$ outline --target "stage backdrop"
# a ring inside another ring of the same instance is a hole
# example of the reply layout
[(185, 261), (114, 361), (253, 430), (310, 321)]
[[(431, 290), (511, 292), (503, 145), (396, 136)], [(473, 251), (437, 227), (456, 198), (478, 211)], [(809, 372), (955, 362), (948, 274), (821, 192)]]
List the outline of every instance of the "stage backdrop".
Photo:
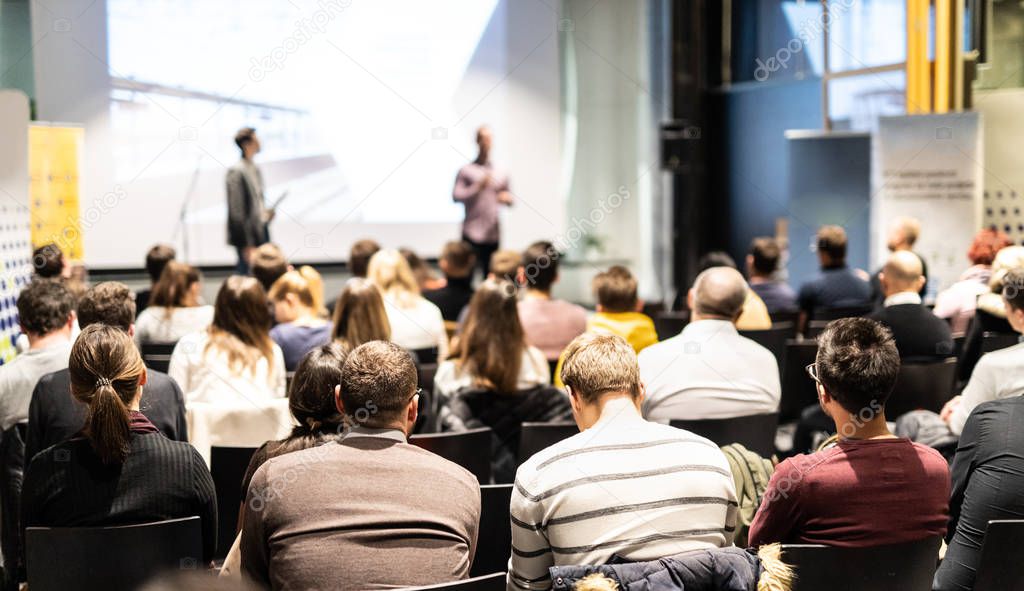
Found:
[(984, 159), (980, 113), (965, 112), (959, 114), (882, 117), (873, 140), (871, 227), (871, 261), (873, 270), (883, 265), (888, 253), (886, 245), (888, 226), (897, 217), (910, 216), (921, 220), (922, 232), (915, 249), (926, 259), (929, 269), (929, 293), (935, 293), (955, 282), (967, 264), (964, 253), (981, 223), (983, 164)]

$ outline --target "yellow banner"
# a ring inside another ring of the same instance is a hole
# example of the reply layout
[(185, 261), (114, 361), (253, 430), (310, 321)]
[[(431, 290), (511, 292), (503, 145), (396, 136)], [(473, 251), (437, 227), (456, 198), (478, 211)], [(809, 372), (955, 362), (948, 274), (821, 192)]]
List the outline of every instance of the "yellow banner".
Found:
[(34, 249), (49, 243), (56, 243), (70, 261), (81, 261), (84, 257), (80, 221), (79, 198), (80, 191), (79, 176), (84, 130), (78, 127), (62, 127), (39, 125), (29, 125), (29, 155), (31, 240)]

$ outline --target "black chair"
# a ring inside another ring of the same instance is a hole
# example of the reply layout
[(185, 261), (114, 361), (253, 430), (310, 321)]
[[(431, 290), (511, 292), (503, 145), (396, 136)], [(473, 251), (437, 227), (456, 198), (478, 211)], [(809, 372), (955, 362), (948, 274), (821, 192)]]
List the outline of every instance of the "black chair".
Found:
[(210, 469), (216, 492), (218, 512), (218, 538), (215, 558), (222, 558), (226, 556), (237, 534), (239, 508), (243, 500), (241, 486), (250, 461), (257, 448), (239, 447), (223, 447), (213, 446), (210, 453)]
[(441, 456), (463, 467), (476, 476), (481, 484), (490, 484), (492, 477), (491, 469), (492, 441), (492, 433), (490, 428), (484, 427), (465, 431), (458, 432), (412, 435), (409, 439), (409, 443)]
[(510, 502), (514, 484), (481, 485), (481, 512), (477, 547), (470, 574), (473, 577), (505, 571), (511, 554)]
[(886, 418), (893, 420), (908, 412), (921, 409), (939, 412), (943, 406), (953, 395), (956, 366), (956, 359), (952, 357), (941, 361), (924, 363), (905, 363), (901, 365), (896, 384), (886, 406)]
[(806, 366), (815, 362), (818, 344), (814, 341), (806, 341), (787, 340), (786, 345), (786, 352), (782, 374), (782, 389), (780, 405), (780, 422), (787, 422), (799, 419), (803, 409), (811, 405), (817, 404), (818, 399), (815, 384), (805, 371)]
[(431, 347), (420, 349), (410, 350), (410, 353), (413, 354), (417, 364), (436, 364), (438, 361), (438, 347)]
[(689, 321), (690, 313), (687, 309), (683, 311), (664, 312), (654, 316), (653, 318), (659, 342), (675, 336), (679, 334)]
[(176, 343), (145, 343), (141, 345), (141, 355), (145, 365), (149, 368), (163, 373), (167, 373), (171, 356), (175, 347)]
[(1016, 333), (1003, 333), (987, 332), (983, 334), (982, 347), (982, 353), (987, 353), (1010, 347), (1017, 344), (1020, 340), (1020, 335)]
[(2, 591), (17, 591), (20, 582), (25, 580), (24, 557), (20, 513), (25, 462), (25, 443), (27, 423), (17, 423), (0, 434), (0, 497), (0, 549), (4, 562)]
[(500, 572), (482, 576), (453, 582), (434, 585), (408, 588), (403, 591), (504, 591), (506, 588), (506, 572)]
[(424, 364), (426, 363), (417, 364), (418, 386), (421, 390), (419, 405), (419, 413), (413, 430), (415, 434), (427, 433), (436, 431), (436, 419), (440, 411), (440, 402), (434, 391), (434, 380), (438, 366), (436, 363)]
[(782, 546), (782, 561), (793, 566), (796, 579), (790, 591), (819, 591), (825, 589), (832, 591), (930, 591), (937, 563), (940, 537), (933, 537), (921, 541), (868, 548), (841, 548), (798, 544)]
[(522, 426), (517, 456), (518, 464), (522, 464), (536, 453), (580, 432), (575, 422), (565, 422), (523, 422)]
[(771, 328), (764, 330), (750, 330), (738, 331), (741, 335), (754, 341), (768, 349), (775, 356), (781, 377), (781, 373), (784, 365), (786, 346), (787, 341), (795, 336), (796, 328), (794, 323), (790, 322), (780, 322), (778, 323), (773, 323)]
[(666, 306), (664, 300), (659, 300), (657, 301), (644, 301), (642, 308), (642, 313), (650, 317), (653, 317), (666, 311)]
[(134, 590), (163, 571), (204, 568), (200, 517), (185, 518), (145, 524), (109, 527), (69, 527), (59, 528), (29, 527), (26, 531), (26, 551), (28, 583), (32, 591), (99, 590)]
[(984, 538), (974, 587), (974, 591), (1024, 591), (1024, 563), (1021, 559), (1020, 553), (1024, 543), (1024, 520), (993, 520), (988, 522)]
[(774, 413), (768, 413), (721, 419), (687, 420), (670, 420), (671, 426), (689, 431), (706, 438), (720, 446), (739, 443), (749, 450), (767, 458), (771, 457), (775, 452), (774, 442), (778, 423), (778, 415)]
[(792, 323), (795, 331), (797, 321), (800, 315), (800, 310), (781, 310), (769, 314), (773, 325), (788, 322)]
[(871, 306), (865, 307), (850, 307), (832, 308), (815, 310), (805, 330), (805, 336), (808, 338), (816, 338), (831, 321), (843, 318), (864, 316), (868, 314), (872, 311)]

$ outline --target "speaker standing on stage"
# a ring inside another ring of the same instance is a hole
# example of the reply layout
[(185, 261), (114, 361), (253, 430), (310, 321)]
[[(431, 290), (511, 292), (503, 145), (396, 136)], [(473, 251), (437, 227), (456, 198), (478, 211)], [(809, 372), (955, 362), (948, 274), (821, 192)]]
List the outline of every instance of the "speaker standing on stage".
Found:
[(513, 197), (509, 190), (508, 176), (495, 170), (489, 158), (492, 141), (492, 132), (489, 127), (483, 126), (477, 130), (476, 140), (480, 151), (476, 160), (462, 167), (458, 172), (453, 193), (453, 199), (465, 205), (465, 216), (462, 233), (463, 239), (471, 245), (476, 255), (477, 264), (486, 278), (489, 268), (491, 255), (498, 249), (500, 236), (499, 227), (499, 205), (512, 205)]
[(253, 128), (246, 127), (239, 130), (235, 136), (235, 142), (241, 151), (241, 159), (228, 169), (226, 180), (228, 215), (227, 229), (228, 233), (228, 243), (236, 248), (238, 255), (237, 273), (248, 274), (251, 255), (255, 248), (269, 241), (268, 223), (274, 218), (274, 210), (266, 207), (264, 201), (264, 184), (261, 172), (253, 161), (253, 157), (260, 151), (261, 146)]

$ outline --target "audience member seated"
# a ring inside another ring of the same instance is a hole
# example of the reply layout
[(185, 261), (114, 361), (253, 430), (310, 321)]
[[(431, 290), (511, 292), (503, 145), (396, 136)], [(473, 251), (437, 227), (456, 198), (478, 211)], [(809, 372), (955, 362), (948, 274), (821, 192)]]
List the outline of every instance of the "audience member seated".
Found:
[(187, 402), (253, 404), (285, 395), (285, 368), (282, 350), (269, 336), (271, 320), (267, 298), (259, 282), (252, 277), (230, 276), (222, 285), (216, 298), (214, 318), (208, 329), (187, 335), (180, 340), (172, 353), (168, 373), (179, 385), (185, 393)]
[[(83, 428), (87, 415), (87, 407), (68, 394), (71, 390), (70, 371), (65, 368), (41, 377), (32, 392), (25, 445), (25, 457), (30, 460), (36, 453), (78, 434)], [(140, 412), (169, 439), (177, 441), (188, 441), (183, 394), (178, 385), (165, 374), (151, 369), (147, 371), (146, 396), (140, 404)], [(78, 321), (82, 329), (93, 324), (104, 324), (122, 330), (131, 337), (134, 331), (135, 310), (132, 292), (123, 283), (105, 282), (92, 287), (83, 297), (78, 306)]]
[(395, 343), (412, 351), (432, 349), (437, 349), (437, 359), (445, 359), (448, 351), (448, 339), (441, 313), (438, 307), (421, 296), (419, 287), (406, 260), (397, 250), (386, 249), (378, 252), (371, 258), (368, 270), (368, 278), (375, 284), (382, 294), (390, 326), (391, 340)]
[(251, 275), (259, 281), (265, 292), (269, 292), (274, 282), (292, 268), (280, 247), (273, 243), (265, 243), (254, 249), (250, 265), (251, 269)]
[(746, 267), (750, 288), (764, 303), (770, 315), (782, 312), (796, 311), (798, 308), (796, 292), (786, 283), (776, 278), (782, 253), (781, 249), (776, 239), (771, 237), (759, 237), (752, 241), (749, 252), (746, 258)]
[(505, 394), (550, 383), (549, 367), (542, 352), (527, 343), (518, 314), (515, 286), (507, 281), (486, 280), (473, 296), (463, 332), (456, 338), (451, 357), (439, 365), (434, 380), (434, 389), (444, 401), (463, 388), (479, 387)]
[(364, 343), (376, 340), (389, 341), (391, 333), (387, 313), (380, 292), (374, 284), (365, 278), (352, 278), (347, 281), (334, 306), (333, 329), (332, 328), (333, 339), (350, 350)]
[(33, 388), (42, 376), (67, 367), (71, 346), (72, 328), (75, 321), (74, 302), (71, 294), (59, 279), (36, 278), (21, 290), (17, 300), (18, 320), (22, 333), (28, 337), (28, 350), (19, 354), (12, 360), (0, 366), (0, 431), (5, 431), (17, 424), (26, 422)]
[(314, 296), (316, 287), (315, 282), (320, 277), (311, 267), (303, 266), (297, 271), (290, 271), (281, 276), (272, 286), (268, 296), (274, 307), (274, 317), (277, 323), (270, 331), (271, 338), (282, 350), (287, 371), (293, 371), (306, 353), (315, 348), (331, 341), (332, 325), (319, 314), (318, 302)]
[(777, 412), (781, 396), (781, 389), (777, 362), (773, 354), (761, 345), (739, 334), (734, 323), (742, 311), (748, 288), (742, 276), (734, 269), (726, 267), (713, 267), (699, 274), (688, 294), (688, 305), (691, 311), (691, 320), (679, 335), (647, 348), (639, 354), (640, 373), (647, 388), (647, 395), (642, 411), (648, 420), (667, 423), (672, 419), (717, 419)]
[(70, 276), (71, 268), (63, 251), (56, 243), (49, 243), (41, 246), (34, 250), (32, 256), (32, 263), (35, 276), (39, 278), (50, 279), (66, 279)]
[(213, 306), (201, 304), (201, 275), (194, 266), (171, 260), (165, 266), (158, 281), (154, 286), (148, 308), (138, 315), (134, 337), (135, 342), (139, 345), (154, 343), (175, 343), (187, 334), (207, 329), (212, 321), (214, 313)]
[(92, 323), (84, 329), (72, 348), (69, 366), (71, 395), (87, 407), (85, 427), (81, 435), (43, 450), (33, 458), (26, 472), (23, 489), (22, 522), (24, 527), (107, 526), (135, 524), (195, 516), (201, 517), (204, 560), (211, 560), (216, 544), (217, 511), (213, 480), (202, 458), (189, 444), (167, 439), (139, 410), (147, 382), (147, 374), (139, 353), (128, 334), (120, 328)]
[(1009, 334), (1015, 332), (1007, 320), (1007, 315), (1002, 295), (1003, 289), (1003, 278), (1011, 269), (1024, 268), (1024, 246), (1009, 246), (998, 251), (992, 265), (992, 274), (989, 281), (989, 290), (977, 297), (975, 315), (965, 336), (962, 352), (958, 361), (957, 375), (958, 381), (965, 382), (969, 380), (976, 364), (983, 353), (984, 334), (989, 332), (994, 333)]
[[(917, 240), (921, 229), (920, 221), (911, 217), (900, 217), (892, 221), (887, 239), (887, 247), (890, 253), (905, 252), (913, 252), (921, 262), (922, 268), (922, 276), (925, 281), (921, 286), (918, 292), (922, 299), (926, 294), (928, 275), (927, 264), (921, 255), (913, 251), (913, 247)], [(879, 270), (871, 275), (872, 301), (877, 308), (885, 297), (884, 290), (880, 282)]]
[(867, 317), (882, 323), (889, 328), (893, 335), (902, 361), (930, 361), (953, 356), (953, 343), (949, 324), (936, 316), (921, 303), (920, 289), (925, 280), (920, 259), (910, 250), (898, 250), (893, 252), (879, 274), (880, 285), (885, 298), (882, 306)]
[(145, 263), (146, 271), (150, 279), (150, 286), (136, 292), (135, 296), (136, 314), (141, 313), (149, 304), (153, 287), (158, 281), (166, 264), (170, 261), (175, 259), (176, 255), (176, 251), (172, 246), (164, 244), (157, 244), (150, 249), (147, 253)]
[[(504, 280), (509, 282), (518, 287), (518, 274), (522, 264), (522, 254), (518, 251), (507, 249), (502, 249), (494, 252), (491, 257), (488, 273), (485, 279), (499, 280)], [(460, 311), (457, 321), (456, 334), (460, 333), (464, 325), (465, 319), (469, 309), (468, 303)]]
[(949, 320), (953, 333), (965, 333), (977, 307), (977, 300), (979, 296), (989, 291), (988, 284), (992, 274), (991, 266), (998, 252), (1005, 247), (1014, 245), (1012, 241), (1005, 233), (994, 228), (987, 228), (978, 232), (967, 254), (972, 266), (962, 273), (958, 281), (939, 293), (935, 302), (934, 313), (938, 317)]
[(586, 330), (587, 315), (582, 307), (563, 300), (553, 298), (551, 294), (552, 286), (558, 279), (558, 262), (561, 255), (550, 242), (541, 241), (531, 244), (521, 256), (522, 266), (518, 272), (518, 284), (526, 287), (525, 295), (518, 304), (518, 312), (528, 343), (540, 349), (548, 361), (556, 361), (568, 343)]
[[(765, 330), (771, 328), (771, 319), (766, 305), (754, 291), (748, 289), (747, 293), (739, 319), (735, 323), (739, 330)], [(722, 251), (711, 251), (702, 256), (698, 262), (697, 274), (714, 267), (724, 267), (738, 270), (736, 263), (731, 256)], [(672, 309), (682, 309), (687, 303), (685, 299), (685, 292), (679, 291)]]
[(976, 407), (966, 422), (952, 466), (952, 490), (949, 526), (946, 536), (948, 550), (936, 574), (933, 588), (937, 591), (957, 591), (973, 589), (987, 526), (990, 520), (1020, 519), (1024, 512), (1024, 432), (1021, 428), (1021, 418), (1024, 414), (1024, 398), (1016, 396), (1009, 399), (987, 402)]
[(807, 318), (813, 318), (815, 311), (840, 308), (870, 307), (872, 303), (871, 285), (862, 271), (850, 269), (846, 263), (847, 239), (846, 232), (842, 227), (833, 225), (820, 228), (817, 234), (817, 251), (821, 272), (819, 276), (801, 286), (798, 299), (803, 319), (800, 325), (805, 325)]
[[(988, 401), (1024, 395), (1024, 342), (1010, 347), (985, 354), (979, 360), (967, 384), (961, 394), (947, 403), (940, 416), (948, 423), (950, 430), (954, 435), (960, 435), (972, 411), (981, 404)], [(1014, 331), (1018, 333), (1024, 332), (1024, 268), (1017, 268), (1009, 271), (1002, 277), (1004, 309), (1007, 321)]]
[(614, 558), (630, 561), (652, 560), (682, 552), (731, 545), (737, 517), (737, 499), (728, 461), (716, 445), (686, 431), (645, 421), (639, 413), (644, 394), (634, 349), (620, 336), (590, 333), (577, 337), (567, 349), (561, 377), (569, 393), (574, 417), (581, 432), (534, 455), (518, 469), (510, 506), (513, 546), (508, 575), (508, 589), (550, 589), (549, 567), (563, 565), (601, 565)]
[(375, 241), (370, 239), (364, 239), (356, 242), (351, 246), (348, 262), (348, 269), (352, 276), (358, 278), (363, 278), (367, 277), (367, 272), (370, 259), (381, 249), (380, 245)]
[(444, 286), (444, 280), (436, 276), (433, 270), (416, 252), (409, 248), (403, 247), (398, 250), (406, 260), (421, 292), (438, 289)]
[(456, 321), (463, 308), (467, 306), (473, 294), (472, 281), (472, 276), (475, 266), (475, 255), (472, 248), (468, 243), (461, 241), (451, 241), (445, 244), (439, 261), (439, 265), (445, 277), (445, 285), (439, 288), (426, 291), (423, 294), (426, 299), (438, 306), (445, 321)]
[(774, 542), (820, 544), (843, 547), (865, 547), (910, 542), (946, 533), (950, 479), (946, 461), (935, 450), (892, 435), (887, 428), (884, 406), (896, 383), (901, 360), (891, 333), (878, 322), (864, 318), (846, 318), (831, 322), (819, 337), (816, 363), (807, 368), (815, 381), (820, 403), (835, 424), (839, 438), (836, 446), (810, 455), (797, 455), (778, 464), (748, 534), (751, 547)]
[(357, 346), (348, 356), (343, 369), (336, 407), (352, 426), (341, 439), (310, 449), (292, 452), (270, 459), (254, 473), (248, 493), (242, 531), (241, 549), (242, 573), (261, 585), (276, 589), (409, 587), (442, 583), (467, 578), (476, 546), (481, 505), (478, 481), (468, 471), (434, 454), (406, 443), (417, 416), (417, 371), (410, 354), (395, 344), (376, 341)]

